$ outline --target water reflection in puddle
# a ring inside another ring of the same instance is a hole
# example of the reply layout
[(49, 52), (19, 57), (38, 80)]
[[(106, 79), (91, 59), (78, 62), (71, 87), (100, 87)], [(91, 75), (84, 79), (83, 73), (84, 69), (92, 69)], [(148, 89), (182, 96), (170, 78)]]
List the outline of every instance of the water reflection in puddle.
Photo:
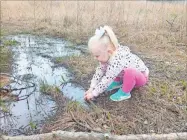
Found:
[(77, 84), (68, 83), (68, 84), (64, 86), (62, 90), (64, 95), (71, 98), (72, 100), (76, 100), (83, 104), (85, 103), (84, 97), (83, 97), (85, 90), (82, 88), (76, 85)]
[[(71, 43), (58, 38), (41, 37), (37, 36), (29, 35), (19, 35), (15, 36), (8, 36), (7, 39), (11, 40), (15, 40), (21, 43), (10, 48), (13, 54), (13, 65), (12, 74), (19, 81), (13, 82), (10, 86), (13, 88), (18, 88), (27, 87), (33, 84), (36, 86), (20, 90), (14, 91), (13, 94), (19, 95), (19, 98), (24, 99), (19, 101), (11, 102), (9, 106), (10, 112), (6, 117), (1, 117), (5, 115), (0, 112), (0, 130), (10, 135), (15, 135), (24, 134), (25, 128), (35, 126), (39, 128), (44, 120), (55, 113), (55, 102), (50, 99), (50, 97), (43, 95), (39, 92), (39, 84), (41, 80), (45, 80), (49, 85), (54, 85), (58, 86), (61, 84), (62, 78), (67, 81), (73, 78), (66, 68), (62, 67), (54, 67), (54, 64), (51, 60), (52, 58), (73, 55), (79, 55), (81, 51), (67, 47), (72, 45)], [(67, 97), (72, 98), (83, 103), (83, 97), (84, 89), (80, 87), (71, 84), (67, 84), (62, 90)]]

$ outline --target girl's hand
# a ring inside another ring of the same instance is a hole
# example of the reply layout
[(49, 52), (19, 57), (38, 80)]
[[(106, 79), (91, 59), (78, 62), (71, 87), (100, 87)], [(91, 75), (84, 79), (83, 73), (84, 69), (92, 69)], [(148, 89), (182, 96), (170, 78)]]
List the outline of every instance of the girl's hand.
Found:
[(89, 90), (88, 90), (84, 93), (84, 97), (89, 93), (93, 92), (92, 91), (91, 87)]
[(84, 99), (88, 101), (94, 98), (93, 97), (93, 96), (91, 92), (88, 92), (90, 93), (86, 93), (84, 96)]
[(93, 89), (92, 90), (91, 88), (84, 93), (88, 94), (86, 93), (91, 93)]
[(89, 90), (85, 92), (84, 98), (85, 100), (89, 100), (93, 99), (93, 94), (92, 96), (91, 90)]

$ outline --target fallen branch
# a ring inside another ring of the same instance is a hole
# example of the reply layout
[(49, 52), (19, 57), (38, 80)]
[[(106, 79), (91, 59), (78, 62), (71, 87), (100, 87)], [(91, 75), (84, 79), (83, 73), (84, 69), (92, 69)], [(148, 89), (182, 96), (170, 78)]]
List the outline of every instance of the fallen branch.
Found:
[(121, 136), (113, 135), (98, 133), (94, 133), (76, 132), (59, 131), (55, 131), (51, 133), (42, 134), (27, 136), (18, 136), (14, 137), (6, 136), (1, 136), (2, 138), (2, 140), (34, 140), (38, 139), (43, 140), (54, 140), (60, 138), (58, 139), (71, 140), (85, 139), (94, 140), (100, 140), (104, 139), (113, 140), (164, 140), (168, 139), (171, 140), (175, 140), (179, 139), (182, 140), (186, 140), (187, 136), (187, 134), (186, 132), (182, 133), (178, 133), (162, 134), (150, 134), (132, 135), (123, 135)]
[(98, 132), (100, 133), (103, 132), (95, 129), (92, 129), (90, 126), (86, 125), (83, 124), (76, 120), (72, 112), (70, 110), (70, 114), (73, 120), (74, 121), (79, 125), (83, 127), (88, 129), (89, 130), (94, 132)]

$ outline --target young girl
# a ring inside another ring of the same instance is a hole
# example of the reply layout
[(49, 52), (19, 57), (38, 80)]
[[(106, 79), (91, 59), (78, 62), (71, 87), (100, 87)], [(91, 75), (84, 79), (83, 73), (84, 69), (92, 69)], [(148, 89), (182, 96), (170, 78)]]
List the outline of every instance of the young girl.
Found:
[(142, 86), (146, 84), (148, 80), (149, 71), (142, 60), (137, 56), (134, 54), (132, 54), (127, 46), (123, 46), (118, 44), (118, 41), (114, 33), (110, 27), (109, 26), (105, 26), (103, 27), (98, 28), (100, 29), (96, 29), (95, 36), (91, 37), (88, 43), (89, 50), (93, 55), (99, 62), (99, 66), (96, 69), (96, 71), (91, 81), (91, 84), (89, 90), (85, 92), (85, 97), (84, 95), (85, 100), (90, 100), (97, 96), (106, 90), (111, 90), (117, 86), (120, 86), (122, 83), (122, 88), (120, 88), (117, 92), (110, 96), (110, 99), (114, 101), (120, 101), (131, 98), (131, 91), (134, 87), (138, 87)]

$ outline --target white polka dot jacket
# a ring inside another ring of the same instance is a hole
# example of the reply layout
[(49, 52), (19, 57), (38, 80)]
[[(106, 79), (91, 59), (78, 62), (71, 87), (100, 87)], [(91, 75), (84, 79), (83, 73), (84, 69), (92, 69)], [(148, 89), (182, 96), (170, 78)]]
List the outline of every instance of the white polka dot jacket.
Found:
[(120, 44), (114, 55), (111, 56), (107, 63), (103, 64), (100, 63), (98, 67), (97, 66), (96, 71), (92, 78), (90, 88), (94, 90), (92, 90), (92, 95), (96, 97), (97, 96), (101, 93), (105, 91), (107, 88), (113, 81), (116, 77), (122, 77), (124, 72), (123, 72), (125, 68), (134, 68), (140, 71), (145, 73), (148, 77), (149, 71), (149, 70), (145, 65), (143, 61), (136, 55), (131, 53), (129, 48), (126, 46), (122, 46)]

